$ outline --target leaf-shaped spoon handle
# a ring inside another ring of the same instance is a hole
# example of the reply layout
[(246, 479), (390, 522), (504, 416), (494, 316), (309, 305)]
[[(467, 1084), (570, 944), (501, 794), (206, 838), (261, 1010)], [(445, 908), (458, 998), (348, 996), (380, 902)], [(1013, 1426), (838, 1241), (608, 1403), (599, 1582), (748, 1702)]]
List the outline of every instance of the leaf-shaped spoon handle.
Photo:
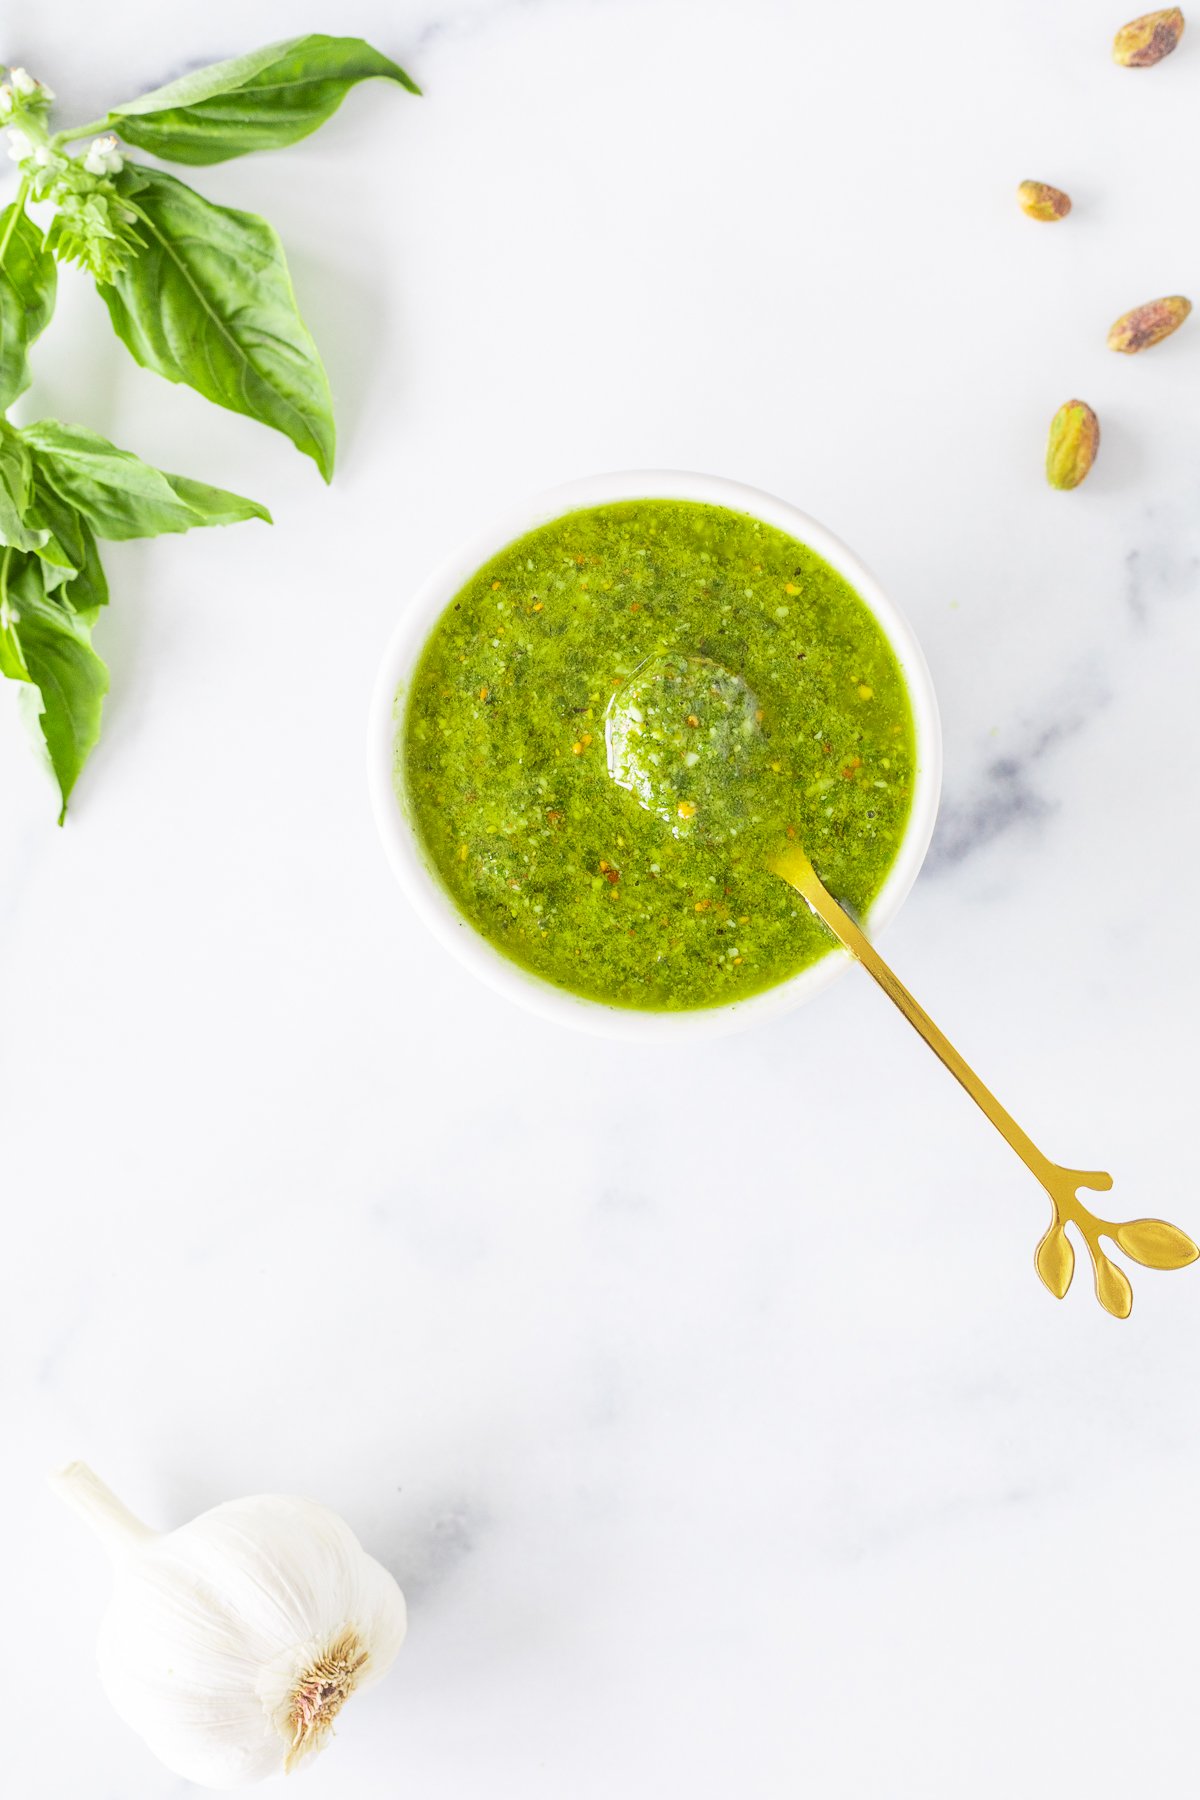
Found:
[(896, 976), (865, 935), (825, 888), (802, 847), (794, 844), (768, 861), (768, 867), (797, 890), (838, 941), (862, 964), (1042, 1184), (1052, 1203), (1052, 1221), (1035, 1254), (1037, 1274), (1056, 1297), (1064, 1297), (1074, 1274), (1074, 1253), (1064, 1227), (1073, 1222), (1086, 1244), (1093, 1263), (1097, 1298), (1110, 1315), (1127, 1318), (1133, 1305), (1129, 1280), (1100, 1247), (1100, 1236), (1108, 1236), (1126, 1255), (1147, 1266), (1162, 1269), (1180, 1268), (1198, 1259), (1200, 1249), (1182, 1230), (1156, 1218), (1117, 1223), (1100, 1218), (1078, 1200), (1079, 1188), (1105, 1192), (1113, 1186), (1109, 1173), (1065, 1168), (1050, 1161), (1012, 1118)]

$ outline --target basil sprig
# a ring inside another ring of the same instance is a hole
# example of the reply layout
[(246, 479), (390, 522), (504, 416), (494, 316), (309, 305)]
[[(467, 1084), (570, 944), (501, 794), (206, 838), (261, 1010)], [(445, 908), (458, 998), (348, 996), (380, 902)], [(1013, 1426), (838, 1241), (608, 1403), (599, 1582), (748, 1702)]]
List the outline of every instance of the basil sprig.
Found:
[(0, 422), (0, 647), (0, 673), (39, 689), (39, 722), (61, 794), (60, 823), (73, 786), (99, 734), (101, 701), (107, 688), (107, 671), (90, 643), (90, 629), (109, 596), (96, 539), (125, 540), (256, 518), (271, 522), (268, 510), (250, 499), (156, 469), (84, 428), (43, 420), (22, 429)]
[[(16, 67), (0, 85), (0, 118), (21, 173), (19, 196), (0, 213), (0, 674), (28, 688), (61, 796), (60, 823), (74, 784), (98, 736), (108, 673), (91, 644), (91, 628), (109, 596), (97, 539), (120, 540), (271, 517), (258, 502), (150, 466), (85, 428), (45, 419), (19, 428), (2, 416), (30, 384), (29, 352), (54, 313), (57, 261), (76, 262), (91, 273), (117, 335), (140, 365), (284, 434), (331, 479), (336, 433), (329, 384), (318, 351), (299, 313), (282, 245), (270, 225), (256, 215), (217, 205), (168, 173), (128, 161), (114, 135), (165, 160), (197, 166), (296, 143), (332, 116), (354, 84), (377, 76), (418, 94), (405, 70), (360, 39), (310, 34), (211, 66), (118, 106), (87, 127), (50, 133), (51, 90)], [(29, 203), (45, 202), (52, 215), (44, 232), (26, 210)], [(87, 136), (95, 139), (81, 156), (71, 148)]]

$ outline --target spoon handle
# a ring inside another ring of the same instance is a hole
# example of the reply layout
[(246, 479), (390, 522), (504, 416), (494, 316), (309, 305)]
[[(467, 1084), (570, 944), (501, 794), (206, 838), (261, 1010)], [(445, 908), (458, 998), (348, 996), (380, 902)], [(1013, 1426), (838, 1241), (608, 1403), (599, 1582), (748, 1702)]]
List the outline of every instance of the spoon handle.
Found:
[(1057, 1297), (1064, 1297), (1074, 1273), (1074, 1252), (1063, 1228), (1068, 1221), (1077, 1225), (1093, 1260), (1097, 1299), (1114, 1316), (1128, 1317), (1133, 1297), (1127, 1278), (1098, 1245), (1101, 1234), (1112, 1238), (1125, 1253), (1150, 1267), (1177, 1268), (1200, 1258), (1200, 1248), (1181, 1231), (1163, 1221), (1147, 1219), (1116, 1223), (1098, 1218), (1076, 1198), (1079, 1187), (1106, 1192), (1113, 1184), (1107, 1172), (1067, 1169), (1050, 1161), (1036, 1146), (914, 998), (858, 926), (825, 888), (801, 846), (791, 845), (769, 861), (769, 868), (796, 889), (837, 940), (862, 964), (1045, 1188), (1053, 1208), (1051, 1226), (1039, 1244), (1035, 1260), (1039, 1276)]
[(791, 847), (771, 862), (771, 868), (797, 890), (830, 931), (866, 969), (1041, 1182), (1053, 1166), (961, 1056), (932, 1019), (909, 992), (855, 922), (825, 888), (803, 849)]

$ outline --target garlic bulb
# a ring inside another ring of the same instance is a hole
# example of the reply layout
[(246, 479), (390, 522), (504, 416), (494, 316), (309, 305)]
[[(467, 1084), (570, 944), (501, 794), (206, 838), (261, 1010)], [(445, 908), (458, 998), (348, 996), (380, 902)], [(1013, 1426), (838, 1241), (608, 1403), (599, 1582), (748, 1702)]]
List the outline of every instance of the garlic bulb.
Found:
[(175, 1531), (158, 1536), (139, 1522), (85, 1464), (74, 1463), (50, 1479), (58, 1492), (92, 1525), (113, 1557), (116, 1587), (98, 1638), (100, 1681), (117, 1711), (171, 1770), (200, 1785), (224, 1790), (290, 1769), (324, 1745), (345, 1699), (384, 1675), (400, 1648), (407, 1627), (404, 1599), (392, 1575), (365, 1553), (343, 1520), (320, 1504), (292, 1497), (256, 1496), (222, 1504)]

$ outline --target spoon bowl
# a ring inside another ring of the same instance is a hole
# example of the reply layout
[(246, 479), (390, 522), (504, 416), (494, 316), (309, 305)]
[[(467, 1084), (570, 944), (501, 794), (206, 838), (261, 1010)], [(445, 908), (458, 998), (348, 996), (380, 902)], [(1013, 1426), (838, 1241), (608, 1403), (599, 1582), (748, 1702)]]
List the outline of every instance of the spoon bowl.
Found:
[[(764, 803), (769, 817), (771, 796), (761, 791), (767, 753), (762, 708), (745, 680), (709, 658), (675, 652), (653, 655), (637, 667), (610, 699), (605, 716), (606, 759), (610, 779), (627, 790), (681, 841), (702, 835), (709, 842), (726, 840), (761, 819)], [(723, 807), (715, 809), (710, 772), (718, 764), (724, 773)]]

